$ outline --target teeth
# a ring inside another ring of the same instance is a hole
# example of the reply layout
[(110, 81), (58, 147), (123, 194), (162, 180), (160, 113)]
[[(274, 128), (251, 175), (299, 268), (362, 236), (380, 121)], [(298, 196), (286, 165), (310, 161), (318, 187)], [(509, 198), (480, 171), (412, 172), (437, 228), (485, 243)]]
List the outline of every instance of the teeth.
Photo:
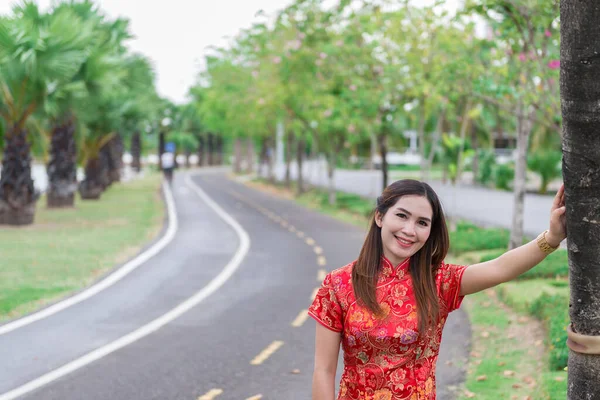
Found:
[(398, 237), (398, 239), (401, 243), (408, 244), (412, 244), (412, 242), (404, 241), (406, 240), (400, 239)]

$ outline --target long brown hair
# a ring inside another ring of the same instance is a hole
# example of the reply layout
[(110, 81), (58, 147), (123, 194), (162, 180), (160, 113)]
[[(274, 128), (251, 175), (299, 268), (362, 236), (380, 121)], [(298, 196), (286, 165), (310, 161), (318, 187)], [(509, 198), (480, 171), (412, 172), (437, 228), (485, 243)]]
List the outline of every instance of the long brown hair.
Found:
[(449, 246), (449, 235), (441, 204), (436, 194), (428, 184), (417, 180), (406, 179), (397, 181), (388, 186), (377, 200), (377, 205), (372, 214), (370, 226), (368, 233), (357, 260), (352, 270), (352, 281), (356, 299), (377, 315), (381, 314), (381, 308), (376, 297), (376, 287), (381, 267), (381, 259), (383, 255), (383, 246), (380, 227), (376, 223), (378, 212), (382, 217), (394, 205), (400, 197), (410, 195), (424, 196), (429, 202), (433, 211), (430, 236), (423, 247), (415, 254), (411, 256), (409, 269), (416, 300), (419, 332), (423, 333), (436, 322), (439, 316), (439, 307), (435, 277), (437, 271), (447, 254)]

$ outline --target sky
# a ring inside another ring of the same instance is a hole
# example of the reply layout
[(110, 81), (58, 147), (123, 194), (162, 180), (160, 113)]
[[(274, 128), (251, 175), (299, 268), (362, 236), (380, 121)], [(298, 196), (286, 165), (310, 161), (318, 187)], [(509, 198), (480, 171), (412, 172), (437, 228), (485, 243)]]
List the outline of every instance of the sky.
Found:
[[(135, 38), (128, 43), (131, 50), (146, 55), (153, 63), (157, 76), (157, 90), (160, 95), (178, 103), (185, 102), (188, 89), (195, 84), (197, 75), (203, 68), (204, 53), (212, 46), (226, 46), (230, 38), (235, 37), (242, 29), (250, 27), (256, 19), (257, 12), (262, 9), (267, 16), (274, 17), (278, 11), (291, 4), (293, 0), (113, 0), (96, 0), (97, 5), (111, 18), (124, 17), (130, 19), (130, 29)], [(14, 0), (0, 0), (0, 14), (7, 14), (15, 2)], [(36, 0), (40, 7), (45, 8), (52, 4), (52, 0)], [(447, 0), (452, 9), (460, 0)], [(425, 0), (415, 0), (421, 3)]]

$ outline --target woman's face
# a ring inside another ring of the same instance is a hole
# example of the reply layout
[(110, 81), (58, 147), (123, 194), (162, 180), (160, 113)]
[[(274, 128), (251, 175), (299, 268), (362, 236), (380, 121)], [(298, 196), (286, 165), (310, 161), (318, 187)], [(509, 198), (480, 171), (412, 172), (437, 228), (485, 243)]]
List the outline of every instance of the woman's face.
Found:
[(384, 256), (395, 266), (401, 263), (407, 258), (412, 256), (424, 246), (431, 232), (431, 225), (433, 218), (433, 211), (429, 202), (426, 197), (415, 195), (401, 196), (397, 201), (383, 216), (378, 213), (376, 217), (376, 223), (381, 229)]

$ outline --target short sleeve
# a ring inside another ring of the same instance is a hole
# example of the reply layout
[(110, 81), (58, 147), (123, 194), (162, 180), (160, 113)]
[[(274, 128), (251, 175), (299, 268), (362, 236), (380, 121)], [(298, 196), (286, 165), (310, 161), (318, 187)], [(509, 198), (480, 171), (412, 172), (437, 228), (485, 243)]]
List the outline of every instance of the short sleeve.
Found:
[(438, 277), (441, 281), (440, 284), (440, 294), (447, 307), (447, 313), (451, 312), (459, 308), (465, 296), (460, 296), (460, 291), (463, 274), (467, 267), (462, 265), (448, 264), (444, 263), (440, 269)]
[(341, 332), (343, 329), (343, 322), (342, 309), (338, 300), (330, 273), (325, 278), (322, 285), (318, 291), (312, 304), (307, 313), (319, 323), (329, 329), (335, 332)]

